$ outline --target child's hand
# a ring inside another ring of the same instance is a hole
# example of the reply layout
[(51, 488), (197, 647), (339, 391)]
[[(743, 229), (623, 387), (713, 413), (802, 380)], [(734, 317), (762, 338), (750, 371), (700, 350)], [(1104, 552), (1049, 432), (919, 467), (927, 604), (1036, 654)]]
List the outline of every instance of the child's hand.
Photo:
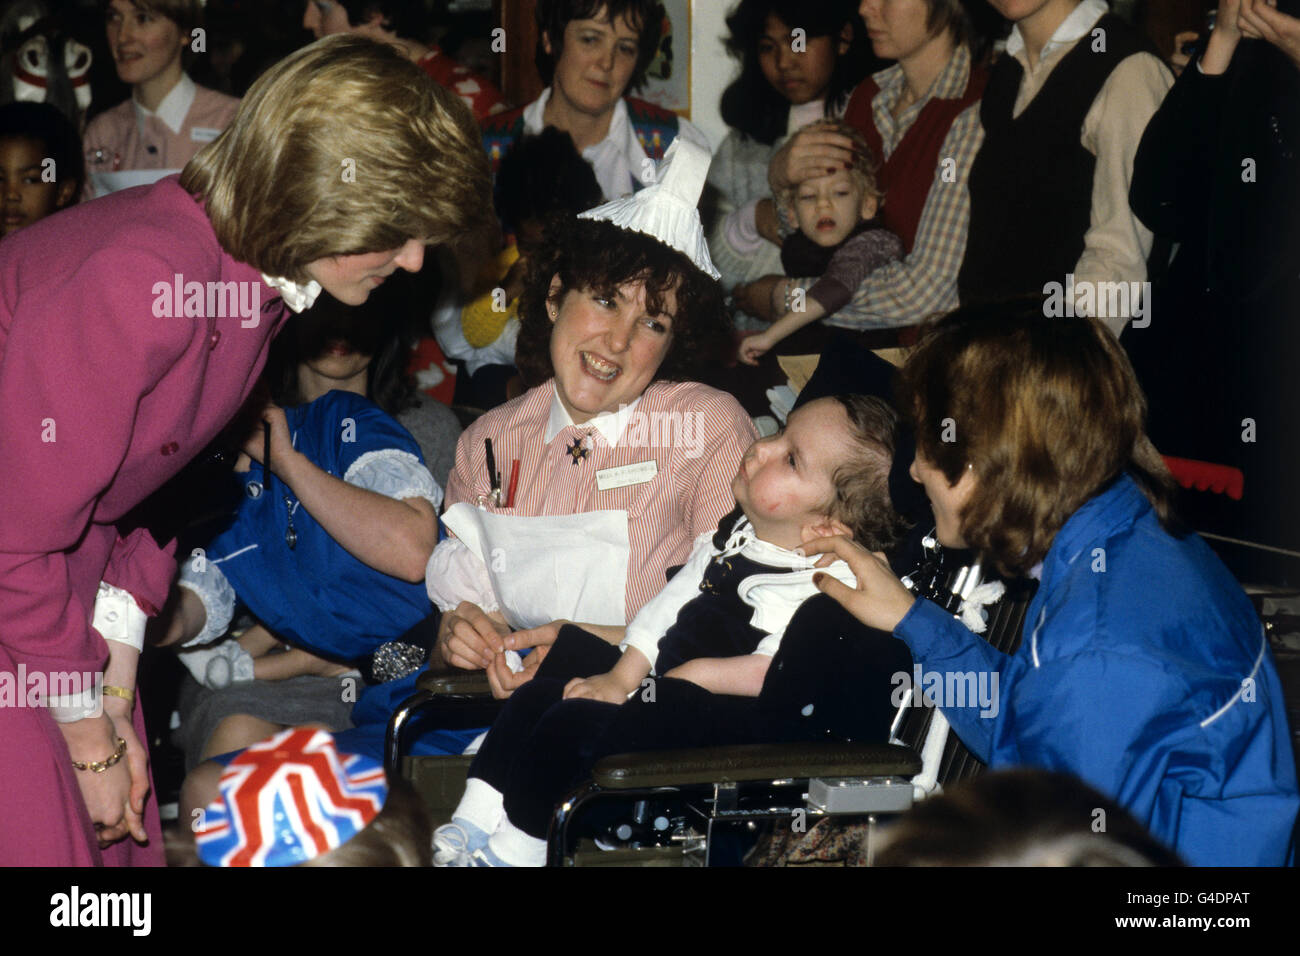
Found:
[(770, 332), (765, 331), (747, 337), (741, 341), (739, 349), (739, 358), (741, 362), (753, 366), (758, 366), (758, 359), (776, 344), (772, 339)]
[(620, 705), (626, 701), (629, 692), (609, 672), (588, 678), (575, 678), (566, 685), (564, 692), (564, 699), (592, 699)]
[(283, 479), (282, 468), (288, 456), (296, 454), (283, 409), (269, 401), (260, 414), (255, 427), (242, 446), (242, 451), (255, 461), (264, 464), (263, 459), (265, 444), (264, 422), (269, 425), (271, 433), (271, 471)]

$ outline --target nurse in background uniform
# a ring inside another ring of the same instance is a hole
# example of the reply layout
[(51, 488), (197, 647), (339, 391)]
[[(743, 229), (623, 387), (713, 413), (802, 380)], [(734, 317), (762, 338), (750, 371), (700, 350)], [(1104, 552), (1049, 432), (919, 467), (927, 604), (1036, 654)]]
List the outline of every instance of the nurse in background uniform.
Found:
[(120, 79), (132, 87), (131, 98), (95, 117), (88, 125), (84, 140), (88, 176), (82, 198), (88, 199), (131, 186), (151, 183), (168, 174), (179, 172), (198, 151), (217, 137), (234, 116), (239, 100), (195, 84), (182, 68), (182, 52), (194, 42), (194, 31), (202, 25), (200, 0), (110, 0), (105, 6), (107, 41)]

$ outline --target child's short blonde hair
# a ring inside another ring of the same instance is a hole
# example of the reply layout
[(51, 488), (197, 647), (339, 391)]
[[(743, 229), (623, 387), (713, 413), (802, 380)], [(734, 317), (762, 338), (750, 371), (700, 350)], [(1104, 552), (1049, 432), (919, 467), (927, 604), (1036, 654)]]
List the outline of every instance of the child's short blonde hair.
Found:
[(250, 89), (229, 127), (183, 169), (181, 185), (202, 199), (222, 247), (233, 256), (266, 273), (305, 283), (307, 264), (326, 257), (397, 249), (412, 237), (442, 244), (491, 221), (490, 176), (477, 125), (466, 106), (393, 48), (358, 36), (334, 35), (311, 44), (272, 66)]
[[(863, 135), (855, 128), (841, 119), (819, 121), (826, 131), (845, 136), (852, 141), (855, 158), (854, 163), (848, 171), (850, 179), (857, 188), (861, 190), (863, 198), (871, 197), (878, 203), (883, 201), (883, 193), (877, 182), (877, 163)], [(773, 197), (781, 205), (792, 208), (799, 188), (798, 184), (787, 187)]]

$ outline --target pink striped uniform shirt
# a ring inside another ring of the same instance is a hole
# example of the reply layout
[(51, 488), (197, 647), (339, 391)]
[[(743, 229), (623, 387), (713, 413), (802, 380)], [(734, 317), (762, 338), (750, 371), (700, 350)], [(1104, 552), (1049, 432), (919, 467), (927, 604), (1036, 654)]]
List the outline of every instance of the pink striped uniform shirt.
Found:
[[(504, 488), (508, 490), (513, 460), (521, 462), (513, 507), (486, 505), (495, 512), (531, 517), (617, 509), (627, 511), (630, 555), (625, 604), (627, 621), (666, 584), (665, 569), (686, 562), (696, 535), (712, 529), (736, 504), (730, 485), (745, 449), (757, 438), (752, 422), (732, 396), (697, 383), (653, 383), (636, 403), (616, 415), (601, 416), (591, 423), (573, 425), (556, 398), (551, 381), (478, 419), (461, 437), (447, 491), (446, 503), (476, 502), (490, 493), (484, 439), (490, 439)], [(597, 488), (597, 471), (654, 460), (657, 474), (648, 481), (602, 491)], [(479, 561), (466, 551), (466, 560)]]

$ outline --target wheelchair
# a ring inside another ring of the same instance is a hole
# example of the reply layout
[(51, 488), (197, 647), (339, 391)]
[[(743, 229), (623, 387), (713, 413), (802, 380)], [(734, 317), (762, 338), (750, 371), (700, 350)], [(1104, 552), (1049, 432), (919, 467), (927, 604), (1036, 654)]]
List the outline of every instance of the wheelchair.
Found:
[[(548, 866), (627, 865), (737, 865), (759, 837), (780, 831), (802, 834), (824, 819), (865, 822), (868, 836), (866, 862), (870, 863), (870, 835), (881, 819), (907, 810), (916, 802), (984, 768), (950, 731), (945, 717), (915, 688), (908, 688), (896, 710), (888, 743), (822, 742), (670, 750), (609, 756), (596, 764), (590, 778), (554, 809), (548, 843)], [(404, 702), (390, 722), (386, 744), (386, 765), (411, 779), (441, 823), (447, 822), (463, 790), (469, 756), (413, 757), (404, 754), (411, 726), (419, 718), (448, 730), (490, 725), (502, 702), (491, 699), (482, 673), (424, 673), (415, 694)], [(955, 613), (983, 581), (980, 565), (967, 563), (970, 554), (946, 551), (927, 537), (924, 558), (910, 577), (916, 590)], [(985, 639), (1007, 654), (1016, 650), (1036, 581), (1010, 581), (1002, 597), (987, 608)]]

